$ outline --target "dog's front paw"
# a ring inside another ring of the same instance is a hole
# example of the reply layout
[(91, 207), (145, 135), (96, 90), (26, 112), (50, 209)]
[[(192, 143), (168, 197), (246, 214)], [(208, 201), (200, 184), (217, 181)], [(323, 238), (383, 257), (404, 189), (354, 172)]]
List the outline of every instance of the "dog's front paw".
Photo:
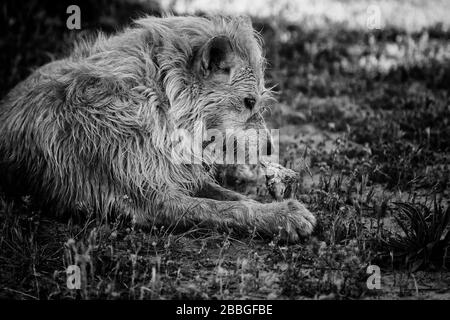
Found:
[(281, 235), (283, 239), (289, 242), (297, 242), (300, 237), (305, 237), (310, 235), (313, 231), (316, 224), (316, 219), (314, 215), (299, 202), (296, 200), (288, 200), (280, 203), (283, 207), (278, 214), (281, 219), (280, 223), (281, 231)]
[(301, 237), (305, 237), (311, 234), (316, 224), (316, 217), (298, 201), (293, 199), (291, 200), (285, 200), (281, 202), (276, 202), (263, 204), (256, 202), (247, 201), (243, 202), (249, 210), (250, 215), (246, 215), (246, 217), (253, 217), (249, 221), (258, 231), (264, 234), (273, 236), (280, 234), (282, 239), (291, 242), (297, 242)]

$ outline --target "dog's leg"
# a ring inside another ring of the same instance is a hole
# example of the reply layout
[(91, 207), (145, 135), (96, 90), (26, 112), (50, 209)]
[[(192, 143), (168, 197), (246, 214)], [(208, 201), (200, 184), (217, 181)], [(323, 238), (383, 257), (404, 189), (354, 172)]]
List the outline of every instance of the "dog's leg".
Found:
[(223, 187), (217, 184), (213, 183), (207, 183), (197, 192), (196, 196), (200, 198), (206, 198), (224, 201), (229, 201), (250, 200), (246, 196), (234, 191)]
[(159, 200), (155, 199), (158, 210), (156, 212), (158, 221), (165, 224), (183, 226), (202, 225), (211, 228), (218, 228), (222, 230), (226, 230), (230, 228), (240, 230), (254, 230), (263, 235), (273, 236), (281, 233), (282, 238), (290, 242), (296, 242), (301, 237), (311, 234), (316, 223), (315, 217), (299, 202), (295, 200), (264, 204), (251, 200), (229, 201), (219, 201), (211, 199), (200, 198), (196, 198), (185, 196), (179, 196)]

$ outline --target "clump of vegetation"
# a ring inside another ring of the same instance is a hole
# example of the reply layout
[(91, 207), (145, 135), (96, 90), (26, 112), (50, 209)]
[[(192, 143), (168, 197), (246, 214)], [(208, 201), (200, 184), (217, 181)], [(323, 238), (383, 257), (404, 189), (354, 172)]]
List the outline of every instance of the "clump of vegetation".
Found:
[(398, 210), (398, 214), (394, 216), (403, 233), (395, 235), (386, 241), (392, 253), (394, 259), (399, 259), (413, 271), (432, 265), (436, 267), (447, 267), (450, 261), (450, 257), (448, 251), (450, 247), (450, 232), (449, 228), (450, 216), (450, 207), (445, 208), (435, 200), (433, 210), (426, 206), (420, 204), (416, 205), (408, 203), (394, 203)]

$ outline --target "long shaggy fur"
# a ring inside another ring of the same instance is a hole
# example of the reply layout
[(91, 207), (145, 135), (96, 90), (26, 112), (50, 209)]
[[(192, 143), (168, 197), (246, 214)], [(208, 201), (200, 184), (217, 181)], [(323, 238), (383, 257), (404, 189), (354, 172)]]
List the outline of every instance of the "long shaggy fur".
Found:
[[(287, 229), (303, 228), (298, 234), (309, 234), (316, 220), (297, 202), (275, 203), (270, 207), (221, 190), (235, 201), (221, 201), (193, 197), (197, 192), (214, 183), (209, 173), (201, 164), (183, 165), (176, 164), (171, 151), (174, 146), (170, 135), (177, 129), (193, 130), (195, 123), (204, 121), (207, 127), (244, 129), (250, 126), (249, 119), (259, 116), (259, 110), (270, 96), (264, 86), (264, 62), (259, 39), (248, 18), (208, 17), (171, 17), (161, 18), (147, 17), (136, 21), (134, 26), (110, 37), (100, 35), (93, 40), (79, 42), (69, 57), (44, 65), (11, 91), (0, 104), (0, 162), (3, 172), (13, 173), (15, 178), (30, 186), (32, 192), (61, 210), (95, 210), (105, 215), (113, 211), (127, 212), (142, 223), (157, 217), (164, 222), (181, 221), (188, 224), (201, 222), (221, 227), (255, 227), (263, 233), (275, 233), (277, 224)], [(211, 75), (213, 69), (206, 70), (202, 63), (202, 54), (208, 41), (221, 37), (228, 39), (233, 51), (233, 77), (221, 82), (222, 73)], [(242, 105), (242, 99), (249, 95), (256, 96), (259, 108), (249, 112)]]

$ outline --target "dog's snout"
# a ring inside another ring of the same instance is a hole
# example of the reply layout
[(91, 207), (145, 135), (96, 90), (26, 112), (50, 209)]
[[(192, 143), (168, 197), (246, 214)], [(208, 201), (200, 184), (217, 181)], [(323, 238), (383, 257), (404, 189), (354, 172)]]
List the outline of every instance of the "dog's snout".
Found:
[(246, 108), (250, 110), (252, 110), (254, 107), (256, 103), (256, 99), (252, 97), (248, 97), (244, 98), (244, 103)]

